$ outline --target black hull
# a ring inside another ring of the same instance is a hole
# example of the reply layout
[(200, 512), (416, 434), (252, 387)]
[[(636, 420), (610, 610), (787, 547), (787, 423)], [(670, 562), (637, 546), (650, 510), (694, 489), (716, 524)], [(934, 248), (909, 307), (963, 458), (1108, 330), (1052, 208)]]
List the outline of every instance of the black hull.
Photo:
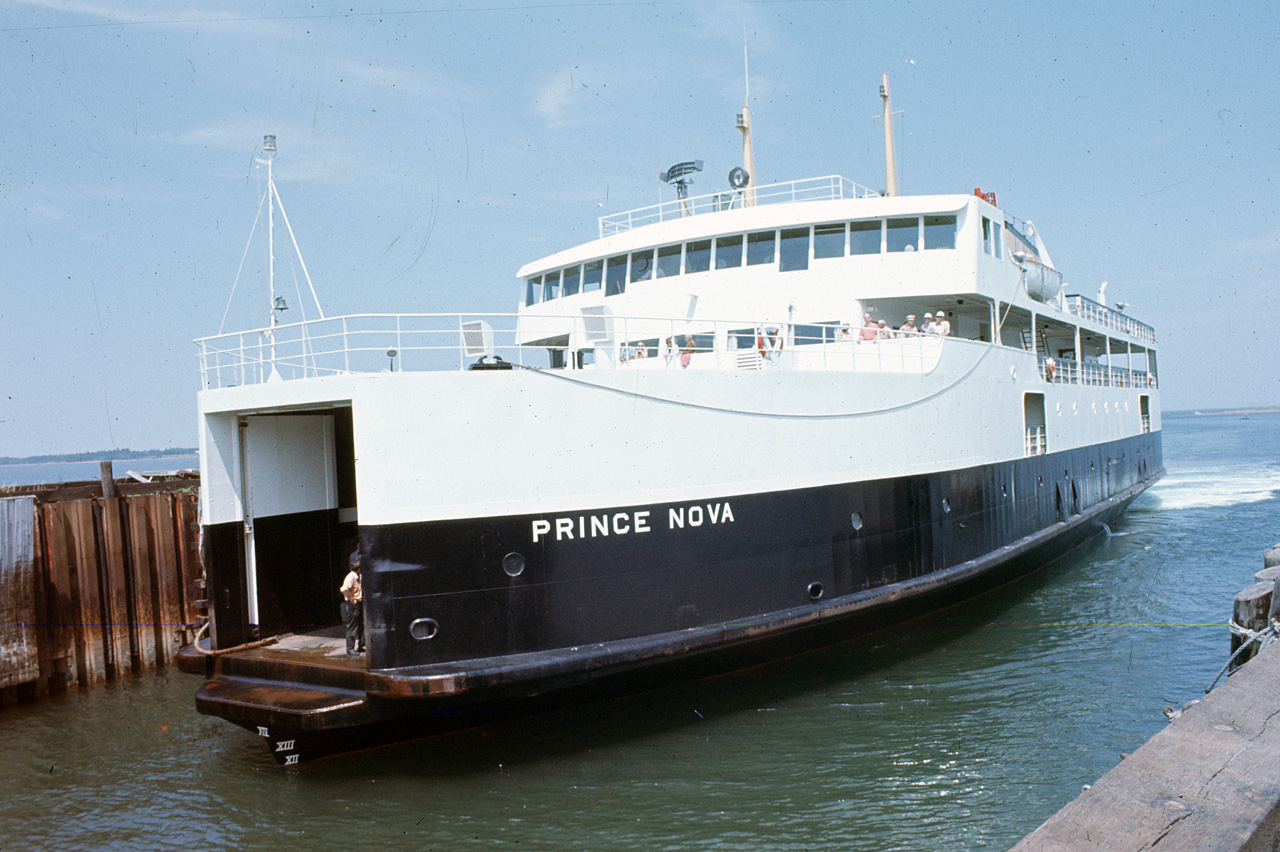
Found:
[[(228, 655), (206, 665), (209, 681), (196, 697), (199, 711), (226, 718), (266, 737), (280, 763), (297, 763), (330, 754), (480, 725), (740, 668), (829, 645), (927, 613), (989, 590), (1044, 565), (1098, 533), (1163, 473), (1158, 432), (1102, 446), (957, 471), (845, 486), (728, 498), (733, 521), (697, 526), (717, 536), (684, 536), (691, 528), (620, 533), (559, 541), (544, 533), (534, 548), (530, 532), (540, 517), (505, 518), (479, 527), (451, 523), (361, 530), (362, 551), (374, 566), (365, 579), (370, 652), (369, 669), (311, 667), (256, 652)], [(510, 552), (521, 552), (526, 569), (513, 577), (492, 569)], [(633, 528), (639, 511), (654, 519), (660, 506), (613, 511)], [(439, 632), (427, 639), (413, 629), (427, 618)]]

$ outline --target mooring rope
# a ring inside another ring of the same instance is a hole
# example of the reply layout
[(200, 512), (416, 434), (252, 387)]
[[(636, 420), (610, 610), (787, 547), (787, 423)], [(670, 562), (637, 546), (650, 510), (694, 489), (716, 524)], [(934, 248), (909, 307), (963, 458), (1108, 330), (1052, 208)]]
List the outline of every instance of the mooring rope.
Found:
[(248, 650), (276, 643), (294, 634), (285, 633), (252, 642), (216, 650), (207, 650), (201, 647), (199, 643), (201, 638), (207, 633), (210, 622), (206, 621), (198, 630), (192, 644), (198, 653), (208, 656), (218, 656), (240, 651)]
[(1214, 687), (1218, 681), (1242, 653), (1257, 641), (1259, 653), (1264, 649), (1280, 635), (1280, 621), (1273, 620), (1263, 629), (1256, 631), (1243, 627), (1231, 619), (1228, 623), (1228, 628), (1233, 635), (1241, 637), (1243, 641), (1236, 651), (1231, 655), (1210, 684), (1204, 691), (1207, 695)]

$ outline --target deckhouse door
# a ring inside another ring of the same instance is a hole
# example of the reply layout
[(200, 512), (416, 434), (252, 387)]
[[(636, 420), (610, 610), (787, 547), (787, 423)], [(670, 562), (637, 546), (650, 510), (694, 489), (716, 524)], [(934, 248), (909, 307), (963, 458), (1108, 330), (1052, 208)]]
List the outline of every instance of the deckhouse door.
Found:
[(247, 416), (241, 420), (241, 474), (244, 521), (246, 585), (249, 623), (277, 628), (295, 622), (308, 601), (328, 591), (329, 565), (314, 565), (305, 555), (318, 530), (326, 527), (338, 506), (335, 461), (334, 419), (332, 415), (287, 414)]

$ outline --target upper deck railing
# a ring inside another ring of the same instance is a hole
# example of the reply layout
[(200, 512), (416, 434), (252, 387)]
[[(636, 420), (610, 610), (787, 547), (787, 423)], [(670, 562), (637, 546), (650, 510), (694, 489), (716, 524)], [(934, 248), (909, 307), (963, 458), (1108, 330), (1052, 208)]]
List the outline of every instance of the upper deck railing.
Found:
[(772, 184), (738, 190), (727, 190), (676, 200), (599, 217), (599, 236), (604, 237), (658, 222), (690, 216), (741, 208), (752, 198), (754, 206), (811, 201), (879, 197), (880, 193), (841, 176), (834, 175)]
[(1066, 296), (1065, 302), (1067, 311), (1083, 319), (1099, 323), (1104, 326), (1130, 335), (1137, 339), (1151, 344), (1155, 344), (1155, 333), (1153, 328), (1111, 308), (1079, 295)]
[[(921, 334), (901, 336), (893, 332), (870, 340), (861, 339), (859, 330), (828, 324), (602, 316), (531, 317), (514, 314), (364, 314), (329, 318), (197, 339), (202, 389), (214, 389), (337, 375), (524, 367), (575, 370), (731, 370), (754, 369), (817, 370), (924, 374), (938, 366), (944, 347), (991, 347), (993, 343)], [(1039, 358), (1040, 377), (1051, 383), (1154, 389), (1153, 374), (1060, 359), (1052, 370)], [(1006, 349), (1036, 358), (1012, 346)]]

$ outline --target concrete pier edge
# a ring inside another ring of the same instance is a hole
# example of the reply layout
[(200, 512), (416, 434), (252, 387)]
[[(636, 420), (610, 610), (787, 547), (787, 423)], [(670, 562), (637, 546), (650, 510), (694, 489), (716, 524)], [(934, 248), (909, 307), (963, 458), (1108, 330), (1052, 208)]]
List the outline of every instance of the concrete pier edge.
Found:
[(1012, 852), (1054, 852), (1150, 850), (1158, 845), (1160, 852), (1213, 849), (1271, 852), (1280, 848), (1280, 709), (1280, 642), (1273, 643), (1197, 704), (1191, 705), (1176, 719), (1014, 847)]

